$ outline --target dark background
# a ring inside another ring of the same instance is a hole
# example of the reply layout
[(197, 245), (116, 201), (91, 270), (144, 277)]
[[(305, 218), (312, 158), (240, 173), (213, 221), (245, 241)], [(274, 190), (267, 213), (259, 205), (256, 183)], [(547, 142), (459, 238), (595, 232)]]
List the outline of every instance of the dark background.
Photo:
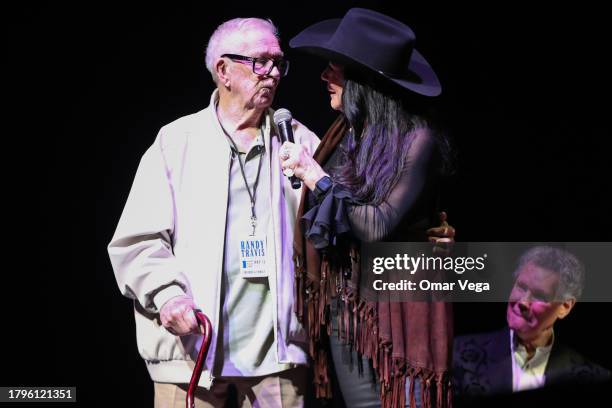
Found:
[[(215, 26), (232, 17), (270, 17), (278, 25), (292, 69), (278, 91), (275, 107), (288, 107), (295, 116), (321, 136), (335, 116), (326, 103), (328, 96), (318, 76), (326, 63), (288, 50), (288, 40), (306, 26), (326, 18), (340, 17), (352, 6), (361, 5), (387, 13), (409, 24), (417, 34), (417, 47), (437, 70), (445, 90), (435, 103), (442, 122), (458, 151), (457, 172), (445, 185), (443, 205), (461, 241), (612, 241), (612, 222), (608, 214), (610, 189), (609, 66), (607, 60), (610, 38), (604, 11), (587, 3), (538, 9), (528, 4), (450, 7), (439, 2), (343, 1), (292, 3), (275, 1), (182, 6), (123, 5), (65, 6), (54, 4), (2, 8), (4, 90), (3, 141), (4, 262), (0, 310), (4, 318), (0, 385), (78, 385), (79, 406), (152, 406), (152, 386), (136, 348), (131, 302), (119, 294), (105, 249), (113, 233), (140, 158), (162, 125), (207, 106), (213, 85), (204, 65), (204, 48)], [(612, 308), (609, 303), (582, 303), (556, 328), (557, 337), (610, 369), (612, 358), (605, 333)], [(457, 304), (455, 329), (458, 334), (502, 327), (505, 317), (505, 304)]]

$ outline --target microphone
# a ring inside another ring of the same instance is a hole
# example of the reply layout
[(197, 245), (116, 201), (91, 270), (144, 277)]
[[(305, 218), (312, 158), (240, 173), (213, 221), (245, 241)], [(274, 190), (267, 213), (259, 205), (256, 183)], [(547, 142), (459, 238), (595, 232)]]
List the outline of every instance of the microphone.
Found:
[[(291, 126), (292, 116), (291, 112), (286, 109), (282, 108), (275, 111), (273, 119), (278, 128), (280, 132), (281, 141), (283, 142), (288, 141), (294, 143), (292, 128)], [(301, 180), (294, 175), (292, 175), (288, 178), (290, 178), (291, 184), (293, 189), (299, 189), (301, 186)]]

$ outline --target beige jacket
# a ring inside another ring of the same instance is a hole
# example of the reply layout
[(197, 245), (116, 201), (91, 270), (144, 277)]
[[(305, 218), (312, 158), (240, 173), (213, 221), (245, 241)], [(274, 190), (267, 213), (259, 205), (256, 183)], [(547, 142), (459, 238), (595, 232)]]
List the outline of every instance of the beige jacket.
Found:
[[(138, 348), (153, 380), (157, 382), (188, 383), (201, 342), (201, 336), (193, 335), (178, 337), (171, 334), (159, 323), (159, 308), (171, 297), (187, 293), (210, 319), (213, 326), (213, 337), (199, 386), (210, 387), (213, 377), (209, 370), (214, 362), (217, 329), (221, 310), (220, 299), (231, 149), (221, 130), (214, 107), (217, 94), (215, 90), (208, 108), (194, 114), (183, 117), (163, 127), (152, 145), (143, 156), (119, 223), (108, 249), (118, 284), (122, 294), (134, 300)], [(267, 235), (271, 240), (273, 250), (268, 251), (269, 263), (275, 266), (276, 274), (269, 282), (275, 303), (273, 308), (278, 361), (282, 363), (306, 364), (306, 332), (296, 319), (293, 309), (293, 279), (292, 245), (293, 229), (301, 190), (293, 190), (287, 177), (283, 176), (278, 158), (278, 151), (282, 144), (272, 120), (274, 111), (270, 108), (265, 117), (265, 146), (271, 153), (271, 224)], [(295, 142), (306, 145), (313, 154), (320, 139), (295, 119), (292, 124)]]

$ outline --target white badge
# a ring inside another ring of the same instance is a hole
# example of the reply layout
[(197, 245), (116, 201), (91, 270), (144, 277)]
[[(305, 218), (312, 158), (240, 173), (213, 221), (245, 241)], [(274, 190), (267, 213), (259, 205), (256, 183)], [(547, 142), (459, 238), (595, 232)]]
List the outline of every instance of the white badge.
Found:
[(248, 235), (239, 240), (240, 266), (240, 276), (245, 279), (267, 277), (268, 275), (266, 267), (267, 245), (266, 236), (254, 236)]

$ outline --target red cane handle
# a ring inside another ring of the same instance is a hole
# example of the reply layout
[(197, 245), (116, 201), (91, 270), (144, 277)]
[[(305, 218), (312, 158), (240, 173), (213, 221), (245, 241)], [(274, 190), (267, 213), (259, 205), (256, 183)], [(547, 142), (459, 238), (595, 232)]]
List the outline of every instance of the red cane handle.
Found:
[(189, 385), (187, 394), (186, 403), (186, 408), (194, 408), (194, 397), (195, 391), (198, 385), (199, 381), (209, 348), (212, 334), (212, 326), (210, 321), (202, 311), (198, 309), (193, 310), (199, 325), (203, 328), (203, 340), (201, 346), (195, 365)]

